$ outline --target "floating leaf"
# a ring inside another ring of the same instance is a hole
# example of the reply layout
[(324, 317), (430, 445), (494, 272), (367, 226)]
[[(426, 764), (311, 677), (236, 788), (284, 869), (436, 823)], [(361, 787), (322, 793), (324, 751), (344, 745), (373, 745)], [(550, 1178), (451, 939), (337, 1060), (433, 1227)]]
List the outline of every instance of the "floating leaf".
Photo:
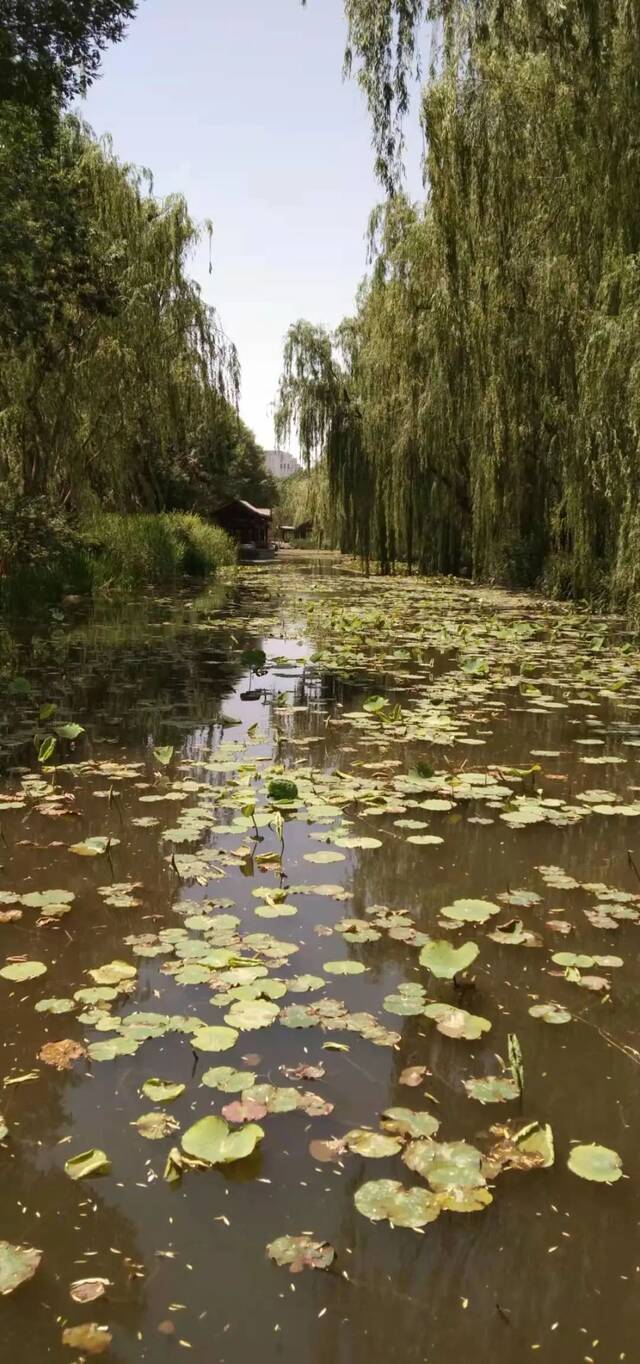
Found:
[(224, 1119), (216, 1116), (208, 1116), (198, 1121), (183, 1134), (181, 1141), (182, 1148), (185, 1153), (204, 1163), (212, 1165), (232, 1162), (250, 1155), (264, 1135), (263, 1129), (258, 1124), (250, 1124), (237, 1131), (232, 1131)]
[(383, 1158), (397, 1154), (402, 1148), (402, 1142), (391, 1136), (370, 1131), (366, 1129), (353, 1129), (346, 1134), (343, 1140), (348, 1149), (354, 1153), (369, 1158)]
[(110, 848), (116, 846), (120, 843), (119, 839), (111, 837), (96, 836), (87, 839), (81, 842), (70, 846), (69, 851), (81, 856), (92, 857), (104, 855)]
[(428, 1140), (412, 1141), (403, 1154), (402, 1159), (408, 1168), (422, 1175), (434, 1190), (457, 1189), (468, 1189), (481, 1187), (486, 1183), (482, 1171), (482, 1155), (478, 1149), (463, 1141), (447, 1143), (439, 1143)]
[(397, 1181), (387, 1179), (383, 1180), (370, 1181), (359, 1188), (354, 1195), (355, 1206), (360, 1213), (372, 1221), (388, 1220), (392, 1225), (414, 1229), (418, 1229), (436, 1220), (441, 1211), (441, 1203), (435, 1195), (420, 1187), (407, 1188)]
[(0, 1241), (0, 1295), (7, 1296), (24, 1283), (33, 1278), (40, 1264), (42, 1257), (42, 1251), (33, 1248), (22, 1246), (16, 1246), (6, 1241)]
[(44, 963), (36, 961), (26, 961), (24, 962), (9, 963), (0, 969), (0, 977), (10, 981), (22, 983), (42, 976), (47, 973), (47, 968)]
[(440, 911), (443, 916), (459, 922), (485, 923), (489, 919), (500, 912), (500, 906), (488, 901), (480, 899), (457, 899), (450, 905), (445, 907)]
[(611, 1184), (620, 1179), (623, 1175), (622, 1162), (619, 1155), (615, 1150), (595, 1144), (588, 1145), (577, 1145), (572, 1149), (567, 1162), (569, 1168), (573, 1173), (586, 1180)]
[(96, 1300), (103, 1296), (110, 1285), (110, 1280), (99, 1277), (95, 1277), (75, 1281), (71, 1284), (69, 1289), (71, 1298), (76, 1302), (82, 1304)]
[(98, 968), (89, 970), (87, 974), (99, 985), (112, 986), (118, 985), (125, 981), (134, 980), (137, 976), (137, 968), (130, 964), (116, 960)]
[(279, 1007), (270, 1000), (238, 1000), (232, 1004), (231, 1008), (225, 1016), (225, 1022), (233, 1028), (243, 1031), (257, 1030), (271, 1026), (280, 1013)]
[(45, 1043), (38, 1054), (38, 1059), (42, 1060), (45, 1064), (50, 1065), (61, 1071), (70, 1069), (74, 1061), (86, 1055), (85, 1047), (70, 1038), (56, 1042)]
[(520, 1096), (520, 1088), (516, 1079), (510, 1073), (505, 1075), (477, 1078), (473, 1078), (463, 1081), (464, 1087), (472, 1098), (483, 1104), (497, 1103), (512, 1101)]
[(85, 1178), (109, 1174), (111, 1170), (111, 1164), (104, 1151), (97, 1149), (91, 1149), (68, 1159), (65, 1163), (65, 1171), (70, 1178), (75, 1181)]
[(393, 1107), (386, 1110), (383, 1114), (383, 1125), (386, 1131), (414, 1138), (425, 1138), (432, 1137), (438, 1130), (441, 1122), (427, 1111), (416, 1112), (402, 1107)]
[(315, 864), (325, 864), (341, 862), (345, 860), (344, 854), (334, 850), (327, 849), (327, 850), (303, 854), (305, 860)]
[(65, 1328), (62, 1334), (62, 1343), (85, 1354), (98, 1355), (106, 1352), (110, 1347), (112, 1340), (112, 1336), (108, 1329), (95, 1323), (87, 1323), (77, 1326)]
[(475, 943), (467, 942), (456, 948), (446, 940), (434, 940), (425, 945), (421, 950), (419, 959), (421, 965), (425, 966), (435, 977), (443, 979), (453, 979), (456, 975), (465, 970), (475, 960), (479, 953), (479, 948)]
[(426, 1006), (422, 1011), (425, 1016), (434, 1020), (440, 1033), (451, 1038), (461, 1038), (467, 1040), (477, 1040), (484, 1033), (491, 1029), (491, 1022), (483, 1017), (471, 1014), (464, 1010), (442, 1004), (435, 1003)]
[(553, 1024), (564, 1024), (569, 1022), (572, 1018), (571, 1013), (561, 1006), (553, 1002), (534, 1005), (527, 1010), (531, 1016), (535, 1018), (542, 1018), (546, 1023)]
[(173, 1117), (161, 1111), (152, 1111), (137, 1118), (131, 1125), (136, 1127), (140, 1135), (150, 1140), (161, 1140), (179, 1129), (179, 1124)]
[(228, 1093), (240, 1092), (253, 1087), (256, 1081), (256, 1074), (250, 1071), (239, 1071), (229, 1066), (222, 1066), (209, 1069), (202, 1076), (202, 1084), (219, 1090)]
[(357, 975), (363, 973), (369, 969), (363, 964), (357, 961), (348, 960), (342, 960), (327, 962), (323, 964), (323, 970), (328, 973), (334, 975)]
[(281, 1267), (287, 1267), (290, 1273), (298, 1273), (305, 1269), (328, 1269), (335, 1257), (335, 1249), (327, 1242), (316, 1242), (309, 1235), (291, 1236), (281, 1236), (267, 1246), (267, 1256)]
[(161, 1103), (172, 1102), (182, 1095), (185, 1091), (186, 1087), (185, 1083), (177, 1083), (165, 1081), (157, 1078), (151, 1078), (143, 1083), (141, 1091), (146, 1097), (154, 1102)]
[(198, 1028), (193, 1037), (193, 1046), (196, 1051), (211, 1052), (221, 1052), (231, 1049), (235, 1044), (238, 1038), (238, 1033), (234, 1028), (221, 1026), (207, 1026)]

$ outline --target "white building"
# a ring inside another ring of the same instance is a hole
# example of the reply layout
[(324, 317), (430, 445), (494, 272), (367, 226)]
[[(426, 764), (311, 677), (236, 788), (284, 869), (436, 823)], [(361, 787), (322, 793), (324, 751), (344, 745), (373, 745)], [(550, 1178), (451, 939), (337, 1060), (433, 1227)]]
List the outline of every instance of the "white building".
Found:
[(277, 450), (264, 450), (264, 459), (269, 473), (275, 478), (280, 480), (285, 479), (301, 471), (301, 467), (297, 460), (288, 452)]

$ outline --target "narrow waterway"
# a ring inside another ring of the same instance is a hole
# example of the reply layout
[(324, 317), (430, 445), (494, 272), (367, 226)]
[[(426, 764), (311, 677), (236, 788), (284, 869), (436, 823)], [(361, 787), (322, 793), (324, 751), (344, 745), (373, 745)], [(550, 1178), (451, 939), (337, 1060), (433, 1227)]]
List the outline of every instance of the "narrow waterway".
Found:
[[(2, 632), (0, 967), (2, 1241), (42, 1252), (35, 1275), (3, 1299), (0, 1362), (81, 1359), (85, 1350), (128, 1364), (190, 1356), (203, 1364), (304, 1360), (320, 1364), (450, 1364), (454, 1360), (510, 1364), (532, 1356), (557, 1364), (638, 1359), (639, 1190), (640, 656), (617, 622), (578, 614), (568, 606), (442, 582), (361, 577), (330, 558), (251, 567), (204, 592), (66, 608)], [(298, 1251), (329, 1265), (290, 1274), (279, 1238), (304, 1236), (334, 1249)], [(214, 1135), (192, 1125), (213, 1114), (225, 1117), (230, 1133)], [(89, 1151), (86, 1170), (68, 1162)]]

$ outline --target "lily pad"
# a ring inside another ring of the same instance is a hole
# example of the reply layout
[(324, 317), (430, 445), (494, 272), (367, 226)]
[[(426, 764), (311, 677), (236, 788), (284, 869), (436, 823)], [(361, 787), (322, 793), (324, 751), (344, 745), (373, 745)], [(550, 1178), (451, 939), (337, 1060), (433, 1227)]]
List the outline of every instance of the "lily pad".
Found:
[(490, 1021), (481, 1016), (474, 1015), (465, 1010), (442, 1004), (435, 1003), (426, 1006), (422, 1011), (425, 1016), (434, 1020), (440, 1033), (451, 1038), (470, 1040), (476, 1040), (491, 1029)]
[(230, 1010), (225, 1016), (225, 1022), (229, 1024), (231, 1028), (246, 1031), (257, 1030), (271, 1026), (280, 1013), (279, 1006), (271, 1001), (258, 999), (259, 1000), (238, 1000), (233, 1003)]
[(224, 1119), (216, 1116), (208, 1116), (198, 1121), (183, 1134), (181, 1141), (183, 1151), (197, 1160), (210, 1165), (229, 1163), (249, 1156), (264, 1135), (264, 1131), (259, 1125), (251, 1123), (236, 1131), (232, 1131)]
[(85, 1323), (77, 1326), (64, 1328), (62, 1335), (62, 1343), (75, 1350), (79, 1350), (84, 1355), (88, 1354), (95, 1355), (105, 1353), (110, 1347), (112, 1340), (112, 1335), (106, 1327), (93, 1323)]
[(535, 1018), (539, 1018), (549, 1024), (565, 1024), (572, 1020), (572, 1015), (568, 1010), (553, 1002), (550, 1002), (531, 1006), (528, 1011), (530, 1015)]
[(47, 968), (44, 963), (36, 961), (26, 961), (24, 962), (9, 963), (0, 969), (0, 977), (9, 981), (21, 983), (35, 979), (47, 973)]
[(42, 1251), (29, 1247), (13, 1245), (6, 1241), (0, 1241), (0, 1295), (6, 1296), (10, 1294), (23, 1284), (33, 1278), (40, 1264), (42, 1257)]
[(440, 911), (445, 918), (449, 918), (457, 922), (485, 923), (493, 916), (500, 913), (500, 906), (488, 901), (480, 899), (458, 899)]
[(232, 1027), (216, 1026), (199, 1027), (193, 1035), (193, 1046), (196, 1051), (207, 1052), (223, 1052), (232, 1048), (238, 1040), (238, 1031)]
[(353, 1129), (344, 1136), (344, 1143), (351, 1152), (369, 1158), (382, 1158), (395, 1155), (402, 1149), (402, 1142), (391, 1136), (363, 1129)]
[(202, 1076), (202, 1084), (209, 1087), (214, 1088), (226, 1093), (234, 1093), (241, 1092), (254, 1086), (257, 1078), (254, 1072), (248, 1071), (240, 1071), (228, 1066), (222, 1066), (208, 1069)]
[(335, 1249), (327, 1242), (314, 1241), (308, 1234), (298, 1236), (284, 1236), (277, 1239), (267, 1246), (267, 1256), (281, 1267), (287, 1267), (290, 1273), (298, 1273), (305, 1269), (328, 1269), (335, 1257)]
[(424, 966), (435, 976), (442, 979), (451, 979), (468, 968), (479, 954), (479, 948), (475, 943), (467, 942), (456, 948), (446, 940), (434, 940), (422, 947), (419, 958), (420, 964)]
[(515, 1078), (510, 1073), (498, 1076), (478, 1077), (463, 1081), (464, 1087), (472, 1098), (483, 1104), (488, 1104), (512, 1101), (520, 1097), (520, 1088)]
[(68, 1159), (65, 1163), (65, 1171), (70, 1178), (75, 1181), (86, 1178), (105, 1175), (111, 1172), (111, 1163), (104, 1151), (97, 1149), (91, 1149)]
[(439, 1120), (425, 1110), (416, 1112), (402, 1107), (393, 1107), (385, 1110), (382, 1116), (385, 1130), (405, 1137), (418, 1138), (430, 1138), (438, 1131), (440, 1124)]
[(143, 1083), (141, 1091), (147, 1098), (154, 1102), (160, 1103), (173, 1102), (185, 1092), (186, 1087), (185, 1083), (165, 1081), (157, 1078), (151, 1078)]
[(70, 845), (69, 851), (81, 856), (88, 857), (102, 856), (112, 847), (119, 845), (120, 841), (118, 838), (99, 836), (95, 836), (73, 845)]
[(136, 1127), (140, 1135), (150, 1140), (160, 1140), (170, 1135), (179, 1129), (179, 1123), (171, 1116), (161, 1111), (153, 1111), (139, 1117), (131, 1125)]
[(368, 970), (366, 966), (360, 962), (353, 960), (340, 960), (323, 963), (323, 970), (328, 973), (334, 975), (357, 975), (362, 974)]
[(441, 1211), (441, 1203), (434, 1194), (420, 1187), (407, 1188), (398, 1181), (386, 1179), (371, 1181), (361, 1186), (354, 1195), (354, 1203), (360, 1213), (372, 1221), (388, 1220), (394, 1226), (418, 1229), (436, 1220)]
[(586, 1180), (611, 1184), (623, 1177), (622, 1161), (619, 1155), (615, 1150), (594, 1144), (576, 1146), (572, 1149), (567, 1162), (569, 1168), (573, 1173)]

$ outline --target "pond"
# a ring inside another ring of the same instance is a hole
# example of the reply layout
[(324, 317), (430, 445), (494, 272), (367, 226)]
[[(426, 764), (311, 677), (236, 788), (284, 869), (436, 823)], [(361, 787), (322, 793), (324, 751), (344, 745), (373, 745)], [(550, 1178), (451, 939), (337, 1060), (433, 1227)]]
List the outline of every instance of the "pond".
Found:
[(640, 657), (620, 623), (557, 604), (443, 581), (362, 577), (336, 560), (301, 559), (245, 569), (204, 593), (74, 605), (4, 631), (0, 880), (3, 1178), (0, 1266), (3, 1326), (0, 1360), (71, 1360), (103, 1352), (115, 1361), (164, 1361), (190, 1349), (196, 1360), (243, 1364), (247, 1359), (446, 1364), (455, 1359), (508, 1364), (533, 1355), (552, 1362), (637, 1360), (640, 1065), (637, 955), (640, 914)]

